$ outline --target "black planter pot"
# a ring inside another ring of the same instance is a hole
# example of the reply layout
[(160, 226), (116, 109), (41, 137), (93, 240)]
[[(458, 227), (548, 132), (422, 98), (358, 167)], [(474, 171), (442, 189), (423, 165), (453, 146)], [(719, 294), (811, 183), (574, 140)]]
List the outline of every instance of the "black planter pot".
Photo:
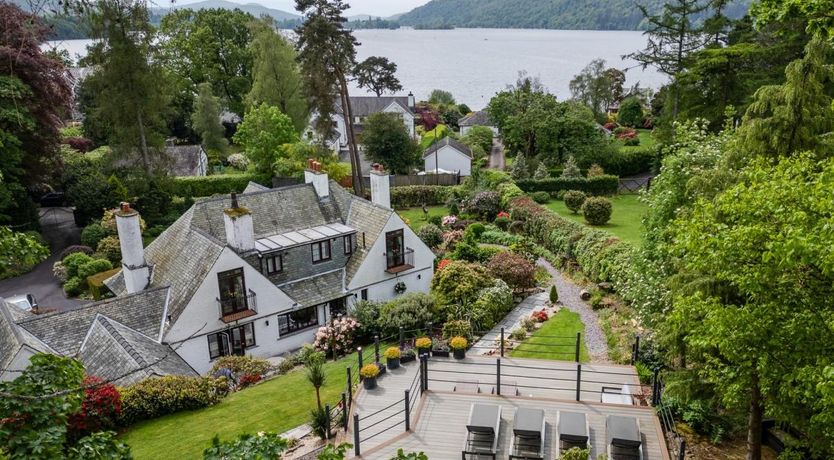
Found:
[(416, 356), (412, 355), (402, 355), (399, 361), (401, 365), (402, 364), (403, 364), (414, 361), (416, 360)]
[(396, 369), (400, 367), (400, 362), (401, 358), (387, 358), (386, 361), (388, 369), (391, 370)]
[(453, 351), (453, 355), (455, 359), (464, 359), (466, 350), (464, 349), (456, 349), (454, 350)]
[(418, 356), (422, 356), (424, 354), (430, 354), (430, 349), (428, 348), (418, 348)]
[(449, 357), (451, 353), (447, 350), (433, 350), (431, 355), (438, 357)]
[(380, 363), (378, 362), (376, 363), (378, 370), (379, 368), (379, 375), (385, 374), (386, 370), (386, 367)]
[(371, 390), (376, 388), (377, 386), (377, 377), (373, 377), (371, 378), (364, 378), (363, 381), (363, 385), (366, 390)]

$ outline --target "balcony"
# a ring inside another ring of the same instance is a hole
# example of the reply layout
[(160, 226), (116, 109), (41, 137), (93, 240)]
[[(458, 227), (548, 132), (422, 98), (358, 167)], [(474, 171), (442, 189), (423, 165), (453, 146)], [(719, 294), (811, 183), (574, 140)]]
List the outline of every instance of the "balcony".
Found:
[(247, 295), (237, 295), (222, 299), (216, 299), (218, 305), (221, 322), (228, 323), (234, 322), (257, 314), (256, 299), (256, 295), (253, 291), (249, 290)]
[(414, 267), (414, 250), (410, 248), (407, 248), (403, 251), (390, 251), (385, 253), (386, 263), (386, 273), (396, 274), (410, 269)]

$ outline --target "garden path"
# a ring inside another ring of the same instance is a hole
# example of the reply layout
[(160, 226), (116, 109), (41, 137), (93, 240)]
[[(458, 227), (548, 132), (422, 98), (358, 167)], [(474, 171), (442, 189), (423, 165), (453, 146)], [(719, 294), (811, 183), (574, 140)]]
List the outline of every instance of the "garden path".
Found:
[(554, 267), (544, 259), (540, 258), (536, 264), (545, 268), (551, 276), (556, 287), (561, 305), (573, 312), (579, 314), (585, 328), (584, 340), (592, 362), (608, 362), (608, 348), (605, 336), (600, 325), (598, 315), (589, 304), (581, 299), (580, 294), (582, 288)]
[(500, 339), (500, 332), (503, 327), (507, 336), (509, 333), (520, 326), (519, 324), (521, 320), (530, 316), (534, 310), (539, 309), (548, 303), (548, 292), (537, 293), (526, 298), (513, 309), (507, 316), (488, 332), (477, 342), (472, 347), (479, 355), (488, 354), (494, 347), (495, 341)]

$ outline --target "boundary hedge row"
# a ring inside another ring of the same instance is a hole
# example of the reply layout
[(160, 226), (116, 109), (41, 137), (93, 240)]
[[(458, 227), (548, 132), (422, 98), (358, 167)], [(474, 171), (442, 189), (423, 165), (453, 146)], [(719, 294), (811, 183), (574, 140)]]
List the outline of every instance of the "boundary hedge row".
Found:
[(619, 177), (611, 175), (604, 175), (588, 178), (581, 177), (575, 178), (553, 178), (538, 180), (530, 179), (520, 180), (516, 182), (519, 188), (525, 192), (530, 193), (542, 191), (551, 193), (554, 192), (572, 190), (578, 190), (590, 195), (612, 195), (618, 193), (619, 183)]
[(418, 207), (424, 205), (441, 205), (445, 204), (449, 197), (456, 193), (460, 186), (426, 185), (414, 185), (410, 186), (403, 186), (391, 187), (390, 191), (391, 195), (391, 206), (398, 209), (403, 208)]
[(255, 174), (236, 174), (234, 175), (221, 175), (199, 176), (175, 177), (172, 181), (173, 187), (172, 194), (179, 196), (201, 197), (210, 196), (217, 194), (227, 194), (233, 192), (242, 192), (246, 187), (250, 181), (262, 184), (270, 185), (270, 178), (263, 175)]

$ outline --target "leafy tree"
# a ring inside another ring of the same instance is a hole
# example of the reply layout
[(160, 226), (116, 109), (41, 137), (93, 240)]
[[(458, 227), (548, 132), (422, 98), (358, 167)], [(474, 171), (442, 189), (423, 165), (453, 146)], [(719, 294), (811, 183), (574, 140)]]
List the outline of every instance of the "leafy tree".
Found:
[(766, 24), (782, 20), (787, 17), (799, 15), (804, 18), (809, 32), (817, 32), (830, 37), (834, 34), (834, 17), (830, 14), (834, 7), (832, 0), (761, 0), (752, 6), (752, 11), (762, 24)]
[(445, 109), (451, 106), (456, 105), (455, 99), (451, 92), (443, 90), (435, 89), (431, 91), (428, 101), (431, 105), (439, 109)]
[(83, 397), (82, 381), (84, 377), (83, 366), (77, 360), (46, 354), (36, 354), (31, 357), (29, 366), (14, 380), (0, 383), (0, 454), (4, 454), (11, 460), (31, 459), (33, 454), (41, 458), (62, 458), (77, 460), (93, 458), (124, 459), (130, 458), (129, 448), (115, 438), (115, 432), (102, 432), (81, 438), (77, 443), (67, 443), (68, 418), (80, 409)]
[(493, 133), (490, 128), (483, 126), (474, 126), (469, 129), (466, 135), (461, 138), (462, 142), (470, 146), (477, 145), (486, 153), (491, 151), (493, 142)]
[(261, 459), (280, 459), (282, 453), (288, 448), (288, 442), (284, 439), (274, 433), (259, 433), (256, 435), (244, 434), (233, 440), (229, 441), (220, 441), (219, 436), (215, 435), (212, 441), (212, 445), (204, 450), (203, 455), (203, 460), (238, 460)]
[(400, 174), (408, 174), (418, 164), (420, 157), (420, 150), (418, 144), (411, 137), (401, 118), (395, 114), (379, 112), (369, 116), (365, 122), (362, 137), (365, 155), (370, 161), (380, 163), (392, 172)]
[(81, 223), (85, 224), (101, 217), (103, 210), (116, 207), (124, 197), (119, 195), (115, 181), (111, 181), (101, 172), (104, 168), (102, 161), (95, 161), (91, 154), (71, 153), (64, 156), (64, 169), (61, 179), (61, 183), (67, 198), (75, 207), (78, 218)]
[[(345, 18), (343, 14), (348, 7), (342, 0), (296, 0), (296, 9), (304, 16), (304, 22), (296, 31), (298, 36), (297, 45), (302, 76), (312, 110), (318, 114), (315, 127), (321, 139), (329, 139), (333, 132), (332, 120), (338, 96), (344, 120), (353, 120), (353, 114), (349, 96), (347, 81), (351, 71), (355, 65), (356, 47), (358, 43), (350, 31), (344, 29)], [(359, 195), (365, 194), (361, 175), (360, 163), (353, 123), (347, 122), (346, 127), (351, 162), (354, 192)]]
[(138, 155), (142, 169), (148, 175), (153, 173), (166, 132), (164, 115), (168, 109), (170, 100), (168, 84), (161, 64), (152, 58), (156, 41), (154, 30), (149, 21), (149, 12), (145, 2), (133, 1), (104, 0), (95, 3), (90, 11), (93, 36), (96, 40), (88, 49), (87, 63), (97, 67), (96, 118), (108, 120), (112, 129), (108, 139), (114, 153), (120, 156), (132, 158)]
[(403, 88), (400, 82), (396, 77), (397, 65), (384, 57), (375, 56), (371, 56), (356, 65), (353, 70), (353, 74), (356, 79), (357, 85), (361, 88), (365, 88), (374, 93), (378, 97), (388, 91), (393, 92), (399, 91)]
[[(628, 57), (636, 60), (645, 68), (651, 66), (657, 68), (660, 72), (672, 77), (683, 71), (686, 67), (686, 62), (690, 55), (701, 48), (705, 42), (701, 28), (695, 24), (694, 17), (705, 10), (709, 5), (702, 0), (672, 0), (663, 6), (663, 12), (659, 14), (652, 14), (645, 5), (637, 5), (648, 24), (646, 34), (649, 38), (647, 46), (644, 50), (629, 54)], [(678, 113), (679, 93), (673, 84), (672, 103), (672, 118), (676, 120)]]
[(276, 108), (264, 103), (249, 110), (234, 136), (232, 140), (242, 146), (247, 156), (254, 165), (259, 173), (271, 174), (275, 162), (280, 151), (285, 144), (291, 144), (299, 141), (298, 135), (289, 117)]
[(291, 118), (297, 131), (302, 132), (307, 125), (309, 116), (309, 109), (305, 95), (297, 61), (297, 54), (291, 43), (266, 22), (260, 22), (255, 26), (256, 31), (250, 46), (253, 59), (252, 80), (252, 88), (245, 99), (249, 107), (265, 103), (277, 107)]
[(634, 97), (627, 97), (621, 104), (618, 113), (618, 120), (621, 125), (638, 128), (643, 126), (644, 117), (642, 104), (638, 98)]
[(27, 187), (44, 182), (58, 167), (59, 130), (62, 116), (69, 110), (71, 92), (64, 75), (64, 67), (62, 63), (42, 53), (40, 46), (47, 39), (48, 30), (41, 20), (8, 2), (0, 3), (0, 149), (2, 156), (0, 163), (0, 222), (31, 223), (37, 228), (37, 211), (27, 192)]
[(37, 264), (46, 259), (49, 255), (49, 249), (45, 246), (34, 236), (28, 233), (14, 232), (10, 228), (0, 226), (0, 279), (4, 279), (24, 273), (28, 271)]
[[(594, 59), (578, 74), (570, 81), (569, 86), (573, 99), (577, 100), (592, 110), (592, 111), (597, 118), (602, 117), (610, 105), (617, 100), (615, 94), (615, 81), (611, 78), (617, 75), (611, 71), (616, 69), (606, 69), (606, 62), (602, 59)], [(622, 82), (619, 82), (619, 92), (622, 93)]]
[(163, 17), (160, 27), (160, 34), (162, 38), (161, 56), (166, 65), (182, 83), (183, 91), (195, 92), (198, 85), (205, 82), (211, 83), (214, 94), (220, 95), (226, 108), (237, 114), (244, 114), (244, 99), (252, 85), (252, 55), (249, 48), (254, 35), (249, 25), (256, 20), (252, 15), (238, 9), (232, 10), (213, 8), (194, 11), (190, 9), (175, 9)]
[(338, 163), (338, 157), (334, 156), (332, 151), (320, 145), (302, 141), (291, 144), (286, 144), (282, 146), (273, 165), (273, 170), (276, 176), (283, 177), (291, 177), (302, 178), (306, 165), (307, 160), (311, 158), (315, 159), (322, 164), (322, 169), (332, 180), (339, 181), (345, 177), (350, 176), (350, 170), (346, 163)]
[(192, 116), (192, 122), (194, 129), (201, 137), (203, 147), (213, 155), (224, 153), (228, 145), (228, 141), (224, 137), (224, 128), (220, 122), (220, 111), (221, 111), (219, 98), (213, 95), (211, 84), (206, 82), (198, 85), (198, 94), (195, 103), (195, 110)]

